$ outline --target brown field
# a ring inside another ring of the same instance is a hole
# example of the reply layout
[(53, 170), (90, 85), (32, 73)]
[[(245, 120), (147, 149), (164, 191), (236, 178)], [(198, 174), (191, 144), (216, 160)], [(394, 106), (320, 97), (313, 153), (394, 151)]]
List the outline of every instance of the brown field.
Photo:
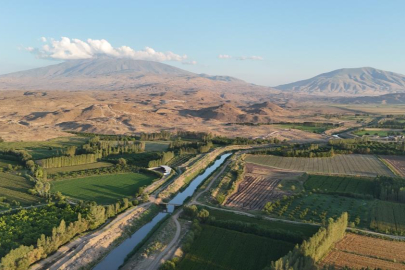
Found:
[(389, 164), (403, 177), (405, 177), (405, 156), (400, 156), (389, 155), (385, 156), (381, 156), (382, 159)]
[(296, 178), (303, 173), (291, 172), (267, 167), (249, 163), (245, 164), (245, 176), (238, 186), (237, 191), (228, 198), (225, 203), (226, 206), (252, 210), (259, 210), (263, 208), (266, 202), (278, 199), (285, 195), (291, 194), (291, 191), (283, 190), (278, 187), (282, 180)]
[(405, 269), (405, 242), (397, 242), (375, 238), (353, 234), (347, 234), (341, 241), (337, 243), (332, 251), (321, 261), (320, 265), (334, 265), (338, 270), (346, 266), (353, 268), (369, 267), (372, 269), (376, 268), (385, 269)]

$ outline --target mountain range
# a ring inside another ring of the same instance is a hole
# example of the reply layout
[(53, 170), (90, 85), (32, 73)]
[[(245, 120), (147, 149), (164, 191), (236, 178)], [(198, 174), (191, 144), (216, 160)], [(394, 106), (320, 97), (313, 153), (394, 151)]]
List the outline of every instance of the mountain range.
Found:
[(169, 65), (158, 62), (120, 58), (112, 58), (105, 57), (80, 60), (71, 60), (55, 65), (7, 74), (0, 76), (0, 90), (133, 90), (153, 92), (171, 91), (176, 92), (206, 90), (225, 95), (253, 93), (265, 96), (271, 94), (284, 93), (323, 96), (372, 96), (396, 93), (405, 93), (405, 75), (376, 69), (371, 67), (357, 68), (346, 68), (324, 73), (309, 79), (278, 86), (273, 88), (251, 84), (239, 79), (228, 76), (220, 76), (194, 73)]
[(376, 69), (369, 67), (365, 67), (363, 68), (346, 68), (324, 73), (309, 79), (296, 82), (275, 87), (277, 89), (290, 92), (303, 94), (318, 95), (349, 96), (355, 96), (378, 95), (394, 93), (405, 93), (405, 75)]

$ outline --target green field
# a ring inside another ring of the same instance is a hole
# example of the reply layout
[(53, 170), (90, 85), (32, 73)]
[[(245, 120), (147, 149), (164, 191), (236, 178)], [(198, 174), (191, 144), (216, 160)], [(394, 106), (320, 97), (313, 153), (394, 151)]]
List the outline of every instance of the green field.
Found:
[(262, 269), (270, 264), (272, 260), (276, 260), (283, 256), (293, 249), (294, 244), (269, 238), (234, 231), (206, 225), (203, 225), (203, 229), (201, 234), (193, 243), (189, 252), (180, 263), (176, 269), (183, 270), (221, 270), (225, 269), (230, 270), (253, 270)]
[(355, 155), (337, 155), (333, 157), (313, 158), (289, 157), (285, 157), (269, 155), (248, 155), (245, 160), (252, 163), (273, 167), (298, 171), (302, 171), (312, 173), (335, 174), (346, 175), (352, 175), (367, 176), (371, 177), (379, 175), (394, 176), (391, 170), (376, 157), (372, 155), (361, 155), (357, 154)]
[(46, 158), (57, 155), (57, 154), (62, 152), (66, 147), (71, 146), (78, 146), (82, 145), (87, 142), (88, 138), (81, 137), (77, 137), (73, 136), (74, 137), (63, 137), (50, 140), (46, 141), (30, 142), (0, 142), (0, 149), (4, 149), (4, 148), (8, 149), (12, 148), (13, 149), (24, 149), (28, 151), (32, 155), (33, 159), (41, 159)]
[(243, 215), (239, 215), (228, 211), (223, 211), (219, 210), (209, 209), (209, 213), (210, 217), (214, 217), (217, 220), (225, 220), (238, 221), (242, 222), (255, 224), (259, 226), (267, 229), (276, 230), (289, 231), (301, 233), (305, 236), (309, 238), (310, 237), (317, 232), (319, 228), (315, 226), (302, 224), (297, 224), (275, 221), (270, 221), (265, 219), (259, 218), (255, 218)]
[(0, 159), (0, 168), (7, 168), (8, 164), (11, 164), (13, 166), (20, 165), (17, 161), (9, 160)]
[(122, 198), (127, 197), (133, 197), (140, 187), (150, 185), (154, 179), (153, 176), (136, 173), (124, 173), (126, 174), (104, 175), (58, 181), (52, 182), (51, 189), (52, 192), (60, 191), (63, 194), (76, 199), (88, 201), (95, 201), (100, 204), (108, 204), (113, 203)]
[(0, 197), (6, 197), (5, 203), (9, 203), (12, 208), (14, 206), (12, 202), (14, 200), (21, 203), (23, 205), (27, 205), (36, 204), (40, 201), (39, 197), (28, 194), (28, 189), (34, 188), (33, 187), (32, 183), (23, 177), (12, 174), (6, 173), (0, 173)]
[(366, 130), (361, 130), (354, 132), (354, 134), (359, 136), (368, 135), (372, 136), (376, 135), (381, 137), (385, 137), (390, 135), (391, 131), (392, 132), (400, 133), (404, 135), (405, 133), (405, 131), (401, 131), (389, 129), (378, 129), (374, 130), (368, 129), (364, 129)]
[(168, 141), (145, 141), (145, 151), (152, 152), (156, 151), (158, 152), (162, 152), (167, 150), (169, 146), (170, 142)]
[(160, 153), (156, 152), (142, 152), (144, 153), (139, 153), (129, 154), (127, 153), (110, 156), (106, 159), (111, 162), (116, 163), (120, 157), (126, 159), (128, 164), (134, 165), (140, 167), (148, 167), (148, 164), (150, 160), (154, 160), (162, 158), (161, 157)]
[(280, 203), (275, 202), (270, 215), (277, 217), (284, 217), (293, 220), (303, 220), (311, 222), (322, 223), (331, 217), (336, 218), (344, 212), (349, 212), (349, 222), (355, 222), (356, 218), (360, 218), (360, 226), (369, 228), (370, 216), (370, 210), (375, 206), (375, 200), (366, 200), (344, 197), (335, 195), (315, 194), (303, 194), (302, 196), (290, 197), (286, 199), (279, 201)]
[(371, 215), (371, 219), (370, 228), (386, 233), (397, 233), (405, 236), (405, 209), (404, 204), (390, 202), (384, 201), (377, 201), (376, 205), (372, 211)]
[(335, 127), (329, 126), (318, 126), (320, 127), (307, 126), (300, 124), (275, 124), (271, 126), (274, 127), (282, 129), (295, 129), (313, 133), (317, 133), (320, 134), (326, 131), (326, 130), (334, 128)]
[(46, 169), (46, 171), (48, 174), (49, 175), (61, 172), (70, 172), (86, 170), (91, 169), (95, 169), (113, 166), (113, 164), (106, 162), (95, 162), (97, 163), (92, 163), (80, 165), (64, 167), (56, 168), (50, 168)]
[(356, 194), (374, 196), (375, 189), (375, 184), (372, 178), (357, 177), (349, 176), (336, 176), (314, 175), (309, 175), (308, 179), (305, 181), (304, 186), (306, 190), (311, 191), (317, 191), (329, 193), (350, 194)]

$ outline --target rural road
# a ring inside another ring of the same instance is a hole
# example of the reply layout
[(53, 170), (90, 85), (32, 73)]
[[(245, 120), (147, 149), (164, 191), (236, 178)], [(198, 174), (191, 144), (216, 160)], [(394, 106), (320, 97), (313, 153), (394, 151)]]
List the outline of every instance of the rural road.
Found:
[(174, 221), (176, 225), (176, 232), (174, 237), (163, 251), (153, 260), (151, 264), (146, 270), (157, 270), (163, 261), (167, 260), (168, 255), (169, 255), (173, 252), (171, 252), (175, 247), (175, 245), (178, 241), (181, 233), (181, 226), (178, 220), (179, 215), (181, 214), (182, 210), (181, 210), (175, 214), (172, 218)]
[(62, 265), (69, 260), (83, 248), (92, 238), (96, 237), (102, 233), (106, 231), (126, 217), (136, 211), (141, 207), (146, 207), (152, 203), (148, 202), (132, 208), (119, 215), (114, 219), (108, 223), (107, 223), (97, 230), (80, 237), (73, 241), (67, 244), (62, 246), (52, 255), (46, 258), (31, 266), (29, 270), (52, 269), (58, 270), (61, 264)]

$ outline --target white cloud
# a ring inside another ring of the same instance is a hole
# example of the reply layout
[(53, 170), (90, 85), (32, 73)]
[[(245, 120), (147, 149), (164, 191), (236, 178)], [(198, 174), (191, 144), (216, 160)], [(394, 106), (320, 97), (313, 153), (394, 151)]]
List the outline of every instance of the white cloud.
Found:
[(226, 55), (219, 55), (218, 58), (221, 59), (230, 59), (233, 57), (229, 55), (224, 54)]
[(61, 40), (48, 39), (42, 36), (41, 41), (45, 43), (41, 48), (28, 47), (25, 49), (35, 54), (40, 58), (61, 60), (82, 59), (87, 59), (103, 55), (106, 56), (121, 58), (128, 58), (140, 60), (163, 61), (174, 61), (181, 62), (185, 64), (196, 64), (196, 61), (188, 61), (187, 55), (182, 55), (176, 54), (170, 51), (166, 52), (159, 52), (150, 47), (146, 47), (142, 50), (135, 50), (128, 46), (114, 47), (105, 39), (98, 40), (88, 39), (84, 41), (77, 39), (71, 39), (67, 37), (61, 37)]
[(260, 56), (240, 56), (242, 57), (237, 57), (236, 60), (253, 60), (260, 61), (264, 60), (264, 58)]

